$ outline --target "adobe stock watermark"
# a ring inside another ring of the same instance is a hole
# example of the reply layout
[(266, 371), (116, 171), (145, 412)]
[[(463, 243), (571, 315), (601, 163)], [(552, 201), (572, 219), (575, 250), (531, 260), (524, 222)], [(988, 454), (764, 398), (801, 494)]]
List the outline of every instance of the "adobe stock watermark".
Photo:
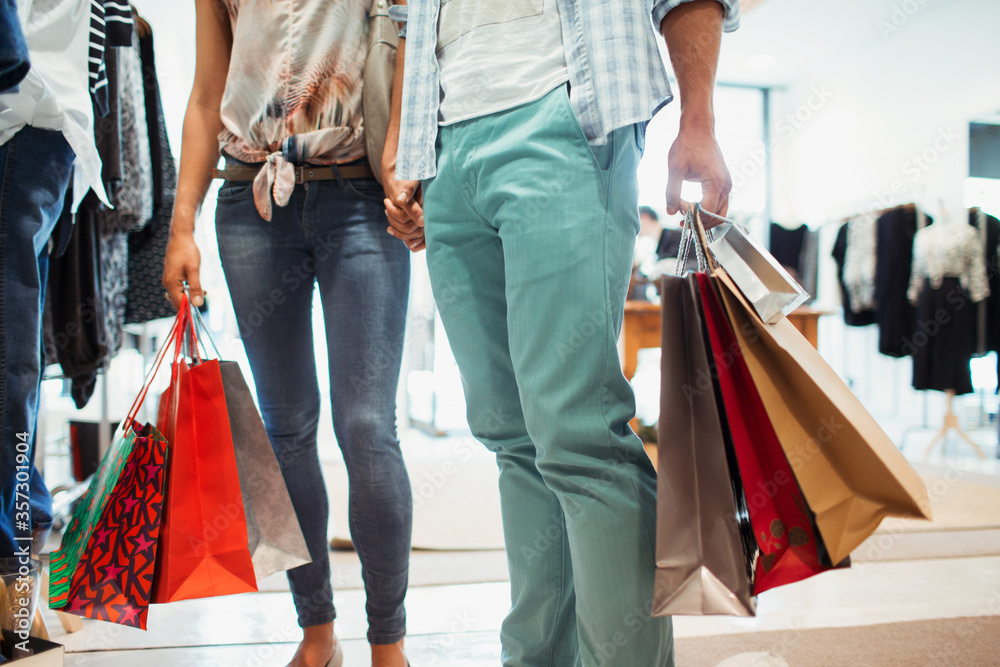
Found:
[(431, 665), (448, 665), (454, 660), (453, 650), (461, 634), (468, 632), (475, 626), (476, 620), (467, 609), (455, 613), (446, 633), (437, 636), (431, 645), (426, 649), (429, 655), (425, 655), (422, 660), (422, 664)]
[(900, 31), (922, 7), (932, 0), (903, 0), (893, 4), (889, 16), (878, 20), (877, 27), (883, 39), (887, 39), (892, 35)]
[[(895, 521), (884, 531), (876, 533), (863, 544), (864, 548), (859, 547), (852, 556), (852, 568), (859, 572), (863, 571), (870, 563), (880, 561), (887, 560), (887, 554), (895, 548), (912, 525), (919, 521), (925, 521), (924, 517), (910, 516), (904, 516)], [(966, 472), (950, 464), (942, 477), (935, 479), (927, 485), (929, 505), (945, 497), (964, 478)]]
[(565, 361), (585, 346), (589, 340), (602, 333), (606, 333), (606, 326), (607, 318), (605, 308), (593, 308), (582, 317), (580, 321), (568, 327), (568, 335), (564, 341), (557, 342), (555, 348), (561, 361)]
[(805, 100), (792, 111), (783, 115), (775, 126), (776, 136), (772, 136), (765, 145), (749, 150), (746, 158), (731, 169), (731, 176), (734, 188), (742, 187), (749, 179), (753, 177), (765, 166), (768, 156), (778, 154), (783, 144), (789, 140), (810, 121), (812, 117), (836, 95), (825, 83), (811, 86), (809, 93)]
[(960, 140), (959, 134), (951, 125), (937, 128), (935, 136), (929, 145), (919, 152), (914, 153), (901, 164), (900, 170), (907, 179), (897, 178), (892, 181), (887, 189), (873, 192), (874, 199), (864, 213), (869, 213), (896, 205), (901, 197), (907, 190), (907, 180), (911, 185), (918, 182), (927, 171), (947, 152)]
[(595, 667), (609, 667), (625, 664), (623, 658), (628, 659), (629, 655), (623, 655), (623, 651), (645, 631), (660, 632), (665, 630), (664, 625), (670, 621), (665, 618), (652, 616), (657, 606), (657, 599), (668, 597), (671, 593), (670, 584), (658, 577), (654, 585), (654, 596), (626, 611), (616, 628), (600, 628), (606, 632), (597, 642), (594, 648)]
[(902, 350), (907, 356), (912, 356), (927, 345), (951, 323), (953, 316), (964, 309), (972, 301), (962, 285), (956, 285), (945, 294), (945, 301), (952, 307), (950, 311), (943, 307), (936, 310), (933, 316), (918, 320), (911, 336), (904, 337), (902, 341)]
[[(693, 382), (686, 383), (682, 388), (682, 392), (690, 404), (705, 393), (713, 390), (714, 382), (719, 380), (721, 372), (730, 370), (738, 360), (745, 356), (741, 345), (738, 339), (733, 339), (728, 349), (718, 350), (710, 350), (709, 363), (705, 366), (697, 368), (694, 374)], [(747, 345), (757, 344), (761, 337), (759, 331), (751, 321), (747, 320), (740, 325), (740, 334)]]
[[(453, 457), (443, 460), (436, 469), (424, 472), (422, 478), (412, 481), (413, 494), (412, 509), (417, 510), (421, 509), (425, 503), (437, 494), (459, 471), (460, 467), (456, 461), (461, 462), (469, 461), (472, 457), (475, 449), (481, 446), (469, 439), (462, 439), (457, 442), (453, 449)], [(495, 418), (502, 418), (501, 414)]]
[(935, 647), (934, 652), (930, 655), (926, 655), (923, 664), (936, 665), (985, 664), (973, 661), (984, 658), (973, 653), (974, 649), (962, 649), (969, 646), (977, 644), (979, 640), (995, 632), (994, 618), (1000, 615), (1000, 589), (992, 588), (988, 593), (988, 597), (973, 617), (964, 619), (947, 640)]
[(30, 453), (31, 434), (27, 432), (17, 432), (15, 445), (14, 498), (13, 534), (16, 545), (10, 562), (16, 564), (16, 571), (3, 573), (6, 579), (13, 575), (13, 585), (7, 588), (6, 592), (8, 599), (6, 609), (0, 610), (9, 617), (12, 631), (18, 641), (14, 641), (13, 648), (15, 655), (20, 653), (27, 654), (29, 650), (28, 644), (32, 620), (32, 600), (34, 589), (38, 584), (39, 573), (36, 569), (33, 573), (31, 554), (31, 525), (29, 499), (31, 466)]

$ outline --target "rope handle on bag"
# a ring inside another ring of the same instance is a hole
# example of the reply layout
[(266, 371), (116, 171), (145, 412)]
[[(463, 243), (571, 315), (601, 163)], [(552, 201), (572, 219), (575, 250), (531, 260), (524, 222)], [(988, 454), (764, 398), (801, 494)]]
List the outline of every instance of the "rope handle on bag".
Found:
[[(208, 357), (208, 349), (203, 342), (207, 340), (217, 358), (222, 358), (199, 311), (192, 309), (186, 291), (174, 323), (167, 338), (159, 350), (150, 369), (145, 376), (143, 386), (130, 408), (124, 424), (131, 424), (144, 402), (152, 383), (171, 347), (174, 347), (174, 357), (171, 371), (171, 385), (175, 386), (179, 373), (179, 361), (184, 355), (191, 358), (200, 364), (204, 359), (199, 348), (199, 343)], [(175, 403), (177, 397), (175, 391), (170, 402)], [(203, 334), (199, 338), (199, 331)]]
[[(188, 296), (187, 289), (185, 286), (185, 297), (183, 303), (187, 326), (184, 335), (184, 348), (186, 353), (184, 356), (191, 358), (197, 365), (204, 361), (199, 350), (199, 341), (192, 312), (191, 304)], [(179, 360), (179, 356), (175, 355), (175, 363)], [(190, 339), (187, 335), (190, 334)]]
[[(184, 299), (182, 303), (182, 308), (185, 312), (186, 324), (184, 335), (184, 356), (192, 359), (196, 365), (202, 363), (209, 355), (209, 350), (199, 335), (199, 328), (211, 345), (216, 357), (222, 358), (211, 338), (197, 307), (192, 308), (189, 297), (187, 285), (185, 283)], [(175, 352), (175, 363), (183, 356)]]
[(718, 264), (708, 247), (709, 240), (700, 215), (705, 212), (697, 202), (689, 207), (685, 215), (685, 221), (680, 242), (680, 249), (674, 273), (678, 276), (682, 275), (687, 265), (691, 246), (694, 245), (697, 261), (697, 271), (702, 272), (707, 272), (712, 269), (718, 268)]
[(680, 242), (680, 248), (674, 273), (678, 276), (682, 275), (688, 260), (690, 247), (694, 244), (699, 272), (707, 272), (721, 267), (709, 248), (709, 243), (715, 240), (713, 230), (705, 228), (701, 216), (705, 215), (714, 218), (722, 223), (728, 223), (746, 236), (750, 236), (750, 232), (747, 226), (740, 222), (716, 214), (703, 209), (699, 203), (691, 204), (685, 214), (685, 221)]
[(127, 425), (133, 421), (143, 403), (155, 377), (173, 342), (176, 351), (177, 344), (176, 341), (179, 331), (183, 330), (184, 325), (183, 321), (184, 317), (183, 304), (168, 336), (158, 352), (151, 367), (144, 380), (143, 388), (137, 396), (129, 410), (127, 418), (124, 423)]
[(203, 343), (207, 340), (211, 347), (211, 349), (214, 353), (216, 358), (221, 359), (221, 355), (211, 336), (208, 328), (197, 307), (190, 310), (190, 312), (193, 323), (193, 329), (201, 331), (201, 337), (200, 341), (205, 349), (207, 357), (208, 349)]

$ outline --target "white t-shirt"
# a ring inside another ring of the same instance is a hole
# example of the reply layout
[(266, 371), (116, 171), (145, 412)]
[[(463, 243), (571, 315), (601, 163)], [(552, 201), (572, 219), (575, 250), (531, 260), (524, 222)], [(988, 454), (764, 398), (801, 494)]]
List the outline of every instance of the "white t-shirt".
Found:
[(89, 188), (93, 189), (102, 202), (110, 207), (101, 177), (101, 160), (95, 144), (93, 130), (93, 110), (89, 87), (89, 34), (91, 18), (91, 0), (17, 0), (18, 14), (28, 47), (31, 66), (26, 78), (19, 84), (18, 92), (0, 94), (0, 145), (4, 144), (26, 125), (61, 132), (76, 155), (72, 211), (76, 210)]
[(537, 100), (553, 89), (569, 80), (557, 0), (442, 0), (439, 19), (438, 62), (440, 69), (441, 97), (439, 124), (445, 125), (513, 108)]

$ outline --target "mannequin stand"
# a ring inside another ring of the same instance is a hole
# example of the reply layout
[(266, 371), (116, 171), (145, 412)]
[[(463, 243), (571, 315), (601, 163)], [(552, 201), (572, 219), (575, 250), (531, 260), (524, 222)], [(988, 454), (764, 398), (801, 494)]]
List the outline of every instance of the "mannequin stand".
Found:
[(940, 441), (943, 446), (949, 430), (955, 430), (960, 438), (969, 444), (980, 458), (985, 459), (986, 457), (984, 453), (977, 443), (976, 444), (961, 427), (959, 423), (958, 417), (953, 411), (953, 400), (956, 393), (952, 390), (947, 390), (945, 393), (947, 400), (947, 410), (942, 427), (937, 433), (925, 451), (924, 458), (928, 458), (932, 451)]

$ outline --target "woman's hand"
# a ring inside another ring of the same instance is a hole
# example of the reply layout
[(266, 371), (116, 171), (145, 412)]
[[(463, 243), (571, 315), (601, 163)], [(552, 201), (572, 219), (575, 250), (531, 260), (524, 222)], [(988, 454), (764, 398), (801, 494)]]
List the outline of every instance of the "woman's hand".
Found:
[(162, 283), (167, 292), (167, 296), (175, 309), (179, 309), (184, 295), (185, 282), (187, 283), (189, 296), (192, 305), (198, 307), (203, 304), (204, 296), (200, 281), (200, 252), (194, 239), (193, 232), (176, 232), (172, 230), (166, 251)]

